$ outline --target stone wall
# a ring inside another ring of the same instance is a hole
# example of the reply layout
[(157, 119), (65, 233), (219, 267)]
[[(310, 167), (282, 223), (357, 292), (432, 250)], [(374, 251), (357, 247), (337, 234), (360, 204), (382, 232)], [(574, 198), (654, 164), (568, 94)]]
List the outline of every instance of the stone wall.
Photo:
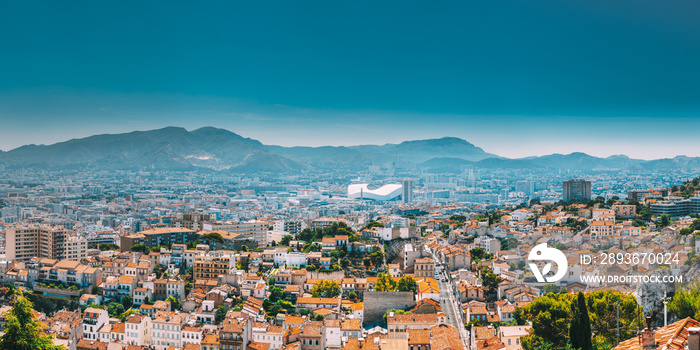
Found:
[(382, 317), (387, 310), (392, 309), (396, 309), (405, 310), (411, 308), (416, 305), (414, 299), (413, 292), (388, 292), (366, 291), (364, 294), (364, 305), (363, 326), (370, 325), (382, 321)]
[(318, 271), (307, 271), (307, 279), (342, 279), (346, 276), (345, 275), (343, 270), (335, 271), (330, 271), (326, 272), (324, 271), (320, 271), (316, 270)]

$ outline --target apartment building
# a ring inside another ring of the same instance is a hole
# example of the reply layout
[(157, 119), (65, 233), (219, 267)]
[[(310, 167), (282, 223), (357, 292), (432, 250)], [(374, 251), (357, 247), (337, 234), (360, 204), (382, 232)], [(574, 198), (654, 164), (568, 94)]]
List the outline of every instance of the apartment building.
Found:
[(94, 308), (86, 308), (83, 313), (83, 317), (82, 326), (83, 330), (82, 334), (84, 339), (91, 340), (93, 341), (98, 340), (98, 333), (101, 328), (109, 323), (109, 318), (107, 310), (105, 310)]
[(210, 256), (198, 256), (194, 258), (193, 271), (194, 279), (216, 279), (220, 275), (225, 275), (230, 273), (232, 257), (226, 256), (216, 257)]
[(210, 225), (204, 225), (204, 229), (207, 231), (224, 231), (236, 234), (247, 240), (254, 241), (259, 246), (264, 247), (266, 244), (268, 225), (265, 221), (254, 221), (216, 224)]
[(8, 260), (27, 261), (34, 257), (64, 260), (62, 259), (79, 260), (87, 256), (87, 240), (78, 236), (72, 231), (60, 226), (36, 225), (15, 225), (6, 228), (5, 233), (6, 256)]
[(676, 198), (669, 198), (669, 200), (663, 201), (658, 201), (650, 204), (650, 209), (653, 215), (658, 215), (665, 214), (672, 217), (677, 217), (693, 213), (694, 214), (700, 214), (700, 196), (694, 196), (686, 199)]
[(424, 258), (415, 259), (415, 277), (434, 277), (434, 260), (429, 257)]
[(187, 320), (187, 314), (176, 312), (165, 312), (161, 311), (156, 314), (152, 321), (151, 338), (151, 345), (157, 350), (166, 350), (171, 347), (182, 347), (182, 337), (181, 339), (182, 330)]
[(614, 231), (615, 221), (613, 220), (593, 220), (590, 225), (590, 230), (591, 236), (604, 236), (613, 235)]
[(407, 339), (407, 330), (412, 329), (426, 330), (433, 326), (440, 324), (444, 324), (445, 322), (446, 315), (442, 313), (440, 314), (396, 314), (391, 311), (387, 317), (388, 339)]
[(612, 209), (617, 217), (622, 217), (627, 218), (636, 216), (636, 206), (634, 205), (612, 205)]
[(228, 317), (219, 325), (220, 345), (220, 350), (245, 350), (249, 342), (249, 338), (251, 334), (251, 324), (243, 318), (239, 319)]
[(142, 244), (148, 247), (167, 246), (169, 247), (175, 244), (186, 244), (193, 241), (195, 231), (187, 228), (179, 228), (160, 228), (142, 231), (136, 234), (127, 235), (120, 238), (120, 246), (123, 251), (128, 251), (135, 245)]
[(33, 279), (29, 281), (30, 283), (61, 284), (74, 285), (78, 287), (87, 289), (89, 292), (94, 287), (102, 283), (102, 271), (101, 269), (81, 264), (76, 261), (67, 260), (41, 259), (34, 259), (26, 264), (28, 273)]

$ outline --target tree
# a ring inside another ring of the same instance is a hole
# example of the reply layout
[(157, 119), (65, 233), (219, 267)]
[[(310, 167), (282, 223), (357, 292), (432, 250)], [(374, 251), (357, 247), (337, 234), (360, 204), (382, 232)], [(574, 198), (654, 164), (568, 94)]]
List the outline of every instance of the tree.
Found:
[(389, 292), (396, 291), (397, 286), (397, 282), (393, 280), (393, 279), (387, 272), (379, 273), (379, 277), (375, 285), (374, 291)]
[(588, 313), (590, 318), (591, 332), (596, 335), (594, 340), (595, 344), (598, 348), (602, 348), (606, 346), (612, 347), (616, 346), (617, 304), (619, 301), (620, 319), (620, 339), (629, 339), (635, 336), (634, 330), (638, 329), (639, 317), (642, 312), (641, 306), (639, 306), (636, 298), (632, 295), (625, 295), (618, 292), (610, 291), (602, 291), (585, 294), (588, 308)]
[(381, 266), (384, 260), (384, 254), (381, 250), (373, 252), (372, 253), (368, 255), (368, 257), (371, 261), (374, 266), (377, 267)]
[(120, 250), (120, 248), (118, 245), (111, 243), (100, 243), (98, 246), (99, 250), (102, 251), (116, 250)]
[(215, 241), (221, 244), (222, 243), (224, 243), (224, 240), (222, 236), (217, 232), (211, 232), (207, 234), (202, 236), (202, 238), (206, 240)]
[(130, 250), (134, 252), (140, 252), (144, 254), (146, 254), (150, 253), (150, 249), (146, 246), (142, 244), (135, 244), (137, 245), (133, 245)]
[(289, 246), (289, 242), (293, 239), (293, 236), (289, 235), (286, 235), (282, 237), (279, 243), (280, 246)]
[(220, 324), (225, 318), (227, 312), (226, 308), (222, 305), (218, 307), (215, 314), (215, 322), (216, 324)]
[(6, 315), (6, 322), (4, 328), (4, 333), (0, 338), (0, 349), (33, 350), (53, 350), (66, 349), (61, 346), (54, 346), (52, 336), (47, 335), (43, 332), (41, 324), (38, 323), (33, 313), (33, 304), (19, 292), (15, 300), (11, 302), (12, 308)]
[(124, 306), (120, 303), (114, 302), (108, 303), (107, 310), (110, 317), (119, 317), (123, 314), (125, 310)]
[(700, 316), (700, 282), (696, 282), (683, 288), (675, 293), (672, 299), (668, 304), (669, 311), (675, 315), (679, 319), (683, 319), (688, 317), (697, 318)]
[(481, 273), (481, 277), (483, 285), (488, 288), (493, 290), (498, 288), (498, 284), (502, 282), (502, 278), (494, 273), (490, 268), (486, 267), (482, 267)]
[(571, 311), (569, 297), (565, 294), (549, 294), (536, 299), (522, 309), (522, 318), (532, 322), (532, 333), (522, 338), (522, 344), (524, 349), (529, 350), (534, 349), (536, 345), (545, 342), (552, 343), (558, 348), (564, 347), (568, 339), (568, 328), (571, 316), (570, 311)]
[(341, 293), (340, 287), (335, 281), (331, 280), (324, 280), (319, 283), (315, 284), (311, 289), (311, 294), (312, 292), (313, 297), (332, 298), (337, 297)]
[(340, 261), (340, 263), (343, 268), (347, 268), (350, 264), (350, 260), (346, 257), (343, 257)]
[(149, 298), (147, 295), (143, 300), (143, 304), (149, 304), (150, 302)]
[(470, 249), (470, 253), (473, 259), (478, 262), (478, 261), (483, 260), (490, 260), (492, 257), (492, 255), (486, 252), (483, 248), (477, 248)]
[(242, 245), (241, 247), (241, 251), (244, 252), (248, 252), (249, 250), (249, 249), (246, 245)]
[(552, 293), (556, 293), (565, 292), (566, 290), (557, 286), (554, 284), (547, 284), (543, 286), (543, 292), (544, 290), (545, 294)]
[(661, 216), (658, 224), (662, 227), (665, 227), (669, 225), (670, 221), (669, 216), (665, 214), (661, 215)]
[(169, 296), (165, 301), (169, 301), (171, 304), (172, 308), (176, 310), (180, 310), (182, 308), (181, 301), (173, 296)]
[(121, 302), (125, 309), (128, 309), (132, 307), (133, 305), (133, 299), (131, 296), (127, 295), (126, 295), (122, 297)]
[(418, 286), (415, 280), (410, 276), (407, 276), (400, 279), (399, 280), (397, 286), (397, 290), (399, 291), (403, 291), (405, 292), (410, 291), (415, 293), (417, 290)]
[(569, 337), (572, 347), (582, 350), (592, 350), (590, 317), (589, 319), (588, 310), (583, 292), (579, 292), (576, 301), (572, 303), (571, 307), (572, 311), (572, 317), (569, 332)]

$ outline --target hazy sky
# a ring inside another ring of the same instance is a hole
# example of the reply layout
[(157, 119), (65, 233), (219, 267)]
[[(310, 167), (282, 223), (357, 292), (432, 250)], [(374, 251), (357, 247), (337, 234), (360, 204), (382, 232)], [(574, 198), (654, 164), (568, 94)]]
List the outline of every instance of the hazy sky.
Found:
[(7, 150), (29, 143), (52, 143), (99, 133), (116, 133), (175, 125), (192, 129), (208, 125), (221, 127), (270, 145), (334, 145), (375, 144), (447, 136), (461, 137), (495, 154), (511, 157), (580, 151), (595, 155), (625, 154), (638, 158), (669, 157), (682, 154), (700, 157), (700, 0), (614, 0), (505, 0), (501, 1), (385, 2), (370, 1), (184, 2), (2, 2), (0, 10), (0, 149)]

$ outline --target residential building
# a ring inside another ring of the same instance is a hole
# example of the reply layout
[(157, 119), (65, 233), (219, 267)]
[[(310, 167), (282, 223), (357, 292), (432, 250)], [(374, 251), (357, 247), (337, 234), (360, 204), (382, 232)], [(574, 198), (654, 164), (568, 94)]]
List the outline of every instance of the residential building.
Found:
[(82, 329), (83, 338), (89, 340), (98, 341), (98, 333), (100, 329), (104, 326), (108, 324), (109, 318), (107, 310), (92, 308), (88, 307), (83, 313)]
[(10, 226), (5, 229), (5, 248), (7, 260), (23, 261), (27, 261), (34, 257), (62, 260), (64, 259), (75, 260), (79, 260), (87, 256), (87, 240), (78, 236), (72, 231), (60, 226), (18, 224)]
[(435, 267), (433, 258), (428, 257), (423, 258), (415, 259), (415, 277), (434, 277), (434, 267)]
[(582, 200), (587, 201), (591, 199), (591, 182), (583, 179), (571, 179), (563, 182), (563, 201)]
[(228, 256), (215, 257), (211, 256), (198, 256), (194, 258), (193, 273), (195, 279), (217, 279), (221, 275), (229, 274), (232, 267), (232, 258)]
[(187, 314), (176, 312), (167, 312), (159, 311), (152, 320), (151, 341), (151, 345), (157, 350), (166, 350), (170, 347), (182, 347), (182, 330), (187, 320)]
[(141, 244), (148, 247), (169, 246), (176, 244), (186, 244), (192, 241), (195, 231), (190, 229), (174, 227), (176, 228), (160, 228), (142, 231), (136, 234), (121, 236), (120, 241), (121, 242), (120, 246), (123, 252), (131, 249), (134, 245)]

